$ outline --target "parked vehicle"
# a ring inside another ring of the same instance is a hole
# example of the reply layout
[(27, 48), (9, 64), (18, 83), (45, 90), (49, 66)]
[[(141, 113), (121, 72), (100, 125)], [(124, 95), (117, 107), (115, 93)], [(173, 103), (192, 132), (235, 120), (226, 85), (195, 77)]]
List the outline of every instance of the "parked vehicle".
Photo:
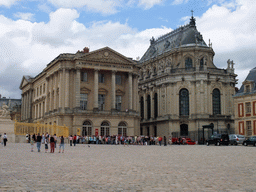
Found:
[(172, 138), (172, 144), (184, 144), (191, 145), (195, 145), (195, 141), (193, 141), (189, 138)]
[(214, 144), (218, 146), (223, 145), (229, 145), (229, 138), (228, 134), (215, 134), (217, 135), (213, 135), (208, 139), (206, 141), (206, 145), (209, 146), (210, 144)]
[(229, 136), (230, 144), (233, 145), (243, 144), (244, 140), (245, 142), (245, 137), (243, 135), (231, 134)]
[(244, 147), (245, 146), (250, 145), (256, 146), (256, 136), (253, 136), (243, 142)]

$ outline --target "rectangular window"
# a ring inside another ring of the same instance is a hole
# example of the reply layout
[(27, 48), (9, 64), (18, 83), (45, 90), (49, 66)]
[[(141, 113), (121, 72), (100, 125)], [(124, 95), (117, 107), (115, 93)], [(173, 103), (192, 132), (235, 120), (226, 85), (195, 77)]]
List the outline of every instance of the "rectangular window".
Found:
[(116, 83), (117, 85), (121, 85), (121, 75), (116, 75)]
[(250, 92), (250, 85), (246, 85), (245, 88), (245, 92), (248, 93)]
[(250, 114), (251, 112), (251, 104), (252, 103), (249, 102), (245, 103), (246, 109), (246, 114)]
[(42, 86), (40, 86), (40, 95), (42, 95)]
[(39, 95), (39, 88), (37, 86), (37, 98)]
[(82, 72), (81, 75), (81, 81), (83, 82), (87, 82), (87, 72)]
[(104, 74), (99, 73), (99, 83), (104, 83)]
[(118, 128), (118, 135), (122, 135), (122, 128)]
[(45, 93), (45, 82), (43, 85), (43, 93)]
[(80, 109), (83, 110), (87, 110), (87, 104), (88, 98), (88, 94), (80, 94)]
[(140, 127), (140, 135), (143, 135), (143, 127)]
[(98, 106), (100, 111), (103, 111), (105, 108), (105, 95), (99, 94), (98, 97)]
[(247, 134), (249, 136), (253, 135), (252, 134), (251, 121), (246, 121), (246, 124)]
[(122, 102), (121, 96), (116, 96), (116, 110), (121, 111), (121, 100)]

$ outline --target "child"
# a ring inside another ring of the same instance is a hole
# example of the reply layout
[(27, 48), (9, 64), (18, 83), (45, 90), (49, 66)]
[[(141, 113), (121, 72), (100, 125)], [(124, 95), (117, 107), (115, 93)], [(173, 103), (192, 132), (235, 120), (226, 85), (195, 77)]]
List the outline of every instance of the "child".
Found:
[(32, 139), (30, 140), (31, 148), (31, 152), (33, 152), (34, 142), (34, 140)]

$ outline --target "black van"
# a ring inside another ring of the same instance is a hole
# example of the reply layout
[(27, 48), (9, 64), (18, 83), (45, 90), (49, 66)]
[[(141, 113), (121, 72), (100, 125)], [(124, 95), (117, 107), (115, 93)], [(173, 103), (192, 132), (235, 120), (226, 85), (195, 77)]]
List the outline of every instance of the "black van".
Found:
[(212, 135), (210, 138), (206, 140), (206, 144), (207, 146), (211, 144), (214, 144), (218, 146), (223, 145), (229, 145), (229, 138), (228, 134), (215, 134), (217, 135)]

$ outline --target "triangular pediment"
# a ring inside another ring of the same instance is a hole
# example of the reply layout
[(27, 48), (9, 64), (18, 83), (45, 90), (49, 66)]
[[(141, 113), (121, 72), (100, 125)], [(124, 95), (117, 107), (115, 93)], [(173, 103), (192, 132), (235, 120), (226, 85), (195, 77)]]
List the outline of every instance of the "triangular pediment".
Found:
[(81, 93), (87, 93), (87, 94), (91, 92), (91, 90), (85, 87), (82, 87), (80, 90)]
[(124, 95), (125, 94), (122, 90), (118, 89), (117, 91), (116, 89), (116, 95)]
[(20, 86), (20, 89), (24, 87), (31, 82), (29, 80), (28, 77), (24, 76), (23, 76)]
[(102, 88), (101, 87), (98, 91), (99, 94), (107, 94), (108, 91), (106, 89)]
[(121, 54), (108, 47), (104, 47), (106, 48), (99, 49), (85, 54), (78, 58), (84, 61), (94, 61), (106, 63), (110, 63), (125, 64), (132, 65), (136, 63), (132, 60), (133, 59), (128, 58)]

